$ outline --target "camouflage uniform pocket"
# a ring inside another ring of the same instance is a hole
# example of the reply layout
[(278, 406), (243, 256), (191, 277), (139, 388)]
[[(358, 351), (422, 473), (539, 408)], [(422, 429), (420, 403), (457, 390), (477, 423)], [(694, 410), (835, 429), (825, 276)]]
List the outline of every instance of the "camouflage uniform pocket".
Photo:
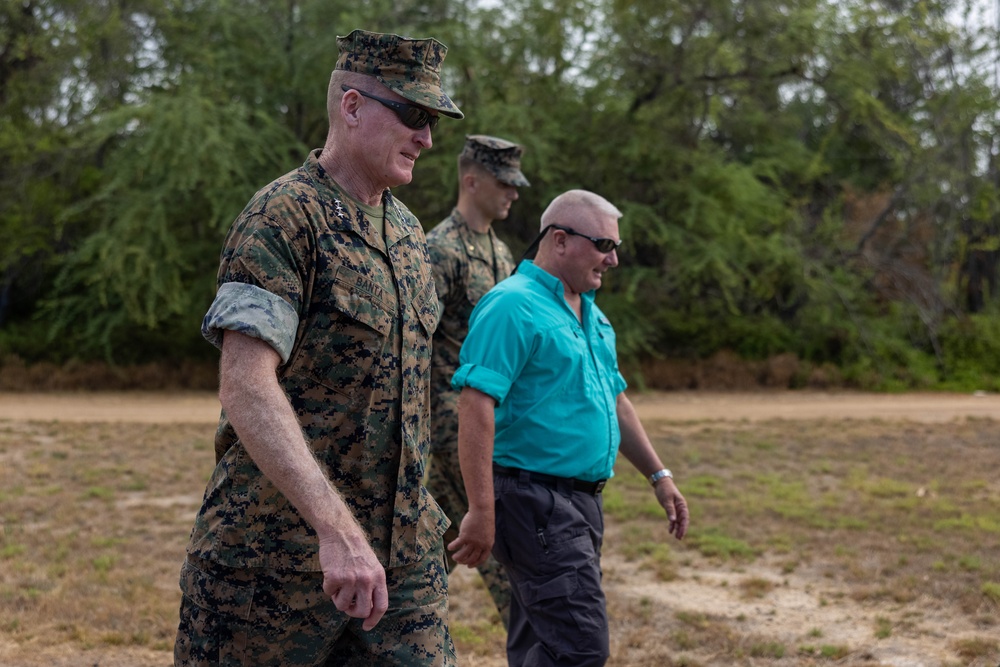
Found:
[(432, 282), (423, 284), (423, 288), (418, 291), (413, 300), (413, 304), (415, 312), (425, 331), (426, 336), (430, 338), (437, 329), (442, 312), (442, 308), (435, 291)]
[(367, 392), (356, 392), (357, 388), (372, 371), (373, 363), (380, 363), (390, 344), (394, 317), (392, 313), (394, 306), (383, 301), (376, 292), (380, 292), (377, 287), (352, 270), (340, 266), (329, 286), (328, 298), (322, 308), (315, 308), (309, 316), (305, 336), (290, 364), (290, 371), (305, 374), (324, 386), (352, 399), (365, 396)]
[(245, 620), (249, 618), (254, 592), (253, 586), (241, 586), (224, 581), (211, 572), (200, 569), (194, 563), (200, 563), (205, 570), (213, 569), (212, 564), (201, 559), (188, 558), (183, 565), (180, 576), (180, 587), (183, 594), (195, 605), (213, 613), (232, 616)]

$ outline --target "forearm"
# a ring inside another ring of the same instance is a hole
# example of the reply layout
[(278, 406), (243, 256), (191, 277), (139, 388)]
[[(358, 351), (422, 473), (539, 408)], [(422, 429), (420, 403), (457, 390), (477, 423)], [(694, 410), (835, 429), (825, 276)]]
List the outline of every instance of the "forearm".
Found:
[(617, 403), (617, 412), (621, 436), (620, 452), (637, 470), (647, 477), (653, 473), (665, 467), (652, 445), (629, 399), (623, 393), (618, 396)]
[(469, 387), (465, 387), (459, 397), (459, 419), (458, 450), (460, 466), (469, 503), (469, 507), (459, 526), (459, 536), (446, 547), (452, 551), (456, 562), (472, 567), (482, 564), (489, 556), (494, 540), (494, 516), (492, 462), (494, 428), (493, 399), (487, 395)]
[[(651, 474), (664, 468), (662, 463), (639, 420), (633, 406), (623, 393), (618, 396), (617, 411), (622, 437), (620, 451), (647, 479)], [(685, 499), (676, 486), (672, 478), (668, 476), (657, 481), (654, 485), (653, 491), (660, 505), (665, 509), (670, 522), (669, 531), (678, 539), (682, 539), (687, 531), (689, 523), (689, 513)]]
[(493, 513), (493, 484), (492, 465), (495, 424), (493, 407), (495, 402), (490, 396), (466, 386), (459, 397), (459, 418), (458, 449), (460, 465), (470, 508)]
[(248, 453), (261, 471), (301, 514), (323, 540), (337, 535), (350, 541), (365, 541), (363, 532), (315, 459), (305, 439), (293, 409), (278, 382), (275, 372), (277, 357), (269, 358), (269, 345), (228, 331), (223, 346), (220, 398), (227, 415)]

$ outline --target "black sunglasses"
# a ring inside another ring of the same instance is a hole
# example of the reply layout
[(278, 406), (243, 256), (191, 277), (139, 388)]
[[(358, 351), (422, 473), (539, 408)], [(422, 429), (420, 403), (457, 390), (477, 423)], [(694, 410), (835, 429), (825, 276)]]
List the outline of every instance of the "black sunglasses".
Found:
[(558, 225), (553, 224), (548, 227), (553, 228), (566, 232), (568, 234), (582, 237), (587, 239), (593, 243), (597, 250), (603, 253), (609, 253), (621, 246), (622, 240), (616, 241), (610, 238), (596, 238), (578, 232), (574, 229)]
[(429, 126), (432, 131), (436, 128), (439, 120), (438, 116), (433, 115), (421, 106), (393, 101), (373, 95), (361, 90), (342, 85), (342, 90), (346, 92), (354, 90), (364, 97), (369, 98), (378, 102), (395, 113), (403, 124), (409, 128), (416, 130)]

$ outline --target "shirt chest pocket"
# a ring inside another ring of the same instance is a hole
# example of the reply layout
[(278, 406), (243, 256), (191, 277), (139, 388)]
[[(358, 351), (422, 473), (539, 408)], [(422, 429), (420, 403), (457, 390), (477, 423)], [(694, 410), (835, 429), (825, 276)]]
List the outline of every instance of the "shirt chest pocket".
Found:
[(564, 324), (548, 330), (540, 339), (538, 348), (533, 356), (537, 361), (534, 370), (542, 376), (538, 381), (550, 387), (553, 393), (575, 396), (584, 388), (593, 384), (594, 365), (587, 341), (581, 328), (574, 324)]
[(580, 326), (574, 325), (565, 327), (560, 330), (560, 361), (555, 367), (566, 380), (560, 384), (561, 393), (574, 394), (582, 390), (590, 394), (603, 391), (608, 378), (617, 373), (617, 359), (615, 347), (615, 333), (606, 319), (602, 322), (595, 319), (589, 337)]
[(595, 349), (595, 356), (604, 368), (599, 369), (605, 373), (616, 373), (618, 368), (615, 332), (610, 322), (602, 316), (595, 319), (595, 331), (596, 335), (593, 342)]
[(421, 332), (424, 337), (429, 339), (437, 329), (441, 315), (442, 309), (432, 282), (428, 280), (417, 290), (413, 300), (413, 308), (418, 321), (422, 328)]
[(339, 267), (329, 283), (326, 298), (314, 305), (304, 343), (295, 361), (298, 370), (323, 385), (340, 393), (351, 395), (368, 376), (375, 373), (383, 358), (392, 349), (391, 342), (394, 321), (392, 305), (385, 302), (373, 287), (365, 287), (370, 281), (351, 269)]

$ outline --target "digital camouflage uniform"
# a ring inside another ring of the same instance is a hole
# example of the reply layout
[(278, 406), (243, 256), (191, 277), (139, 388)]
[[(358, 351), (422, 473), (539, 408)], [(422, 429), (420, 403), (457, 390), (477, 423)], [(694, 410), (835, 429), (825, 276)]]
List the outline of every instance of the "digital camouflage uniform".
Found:
[[(510, 275), (515, 264), (507, 244), (501, 241), (491, 227), (487, 235), (473, 232), (456, 208), (448, 217), (428, 233), (427, 238), (438, 296), (443, 310), (433, 341), (431, 408), (433, 434), (427, 487), (451, 520), (451, 526), (445, 536), (445, 545), (457, 537), (459, 523), (469, 508), (458, 458), (458, 425), (457, 404), (459, 393), (450, 387), (451, 377), (458, 368), (460, 347), (468, 332), (469, 317), (478, 300), (497, 283)], [(529, 185), (520, 170), (521, 147), (505, 140), (479, 135), (469, 136), (462, 154), (482, 165), (501, 181), (513, 185)], [(506, 627), (509, 619), (510, 587), (503, 567), (492, 556), (478, 568)]]
[[(194, 525), (180, 582), (184, 598), (175, 656), (176, 664), (300, 665), (454, 665), (456, 656), (447, 625), (447, 575), (441, 537), (449, 521), (422, 484), (430, 441), (428, 399), (431, 339), (440, 312), (422, 229), (415, 216), (386, 189), (380, 207), (366, 207), (351, 199), (320, 166), (318, 149), (298, 168), (258, 192), (234, 223), (225, 241), (218, 278), (219, 290), (202, 326), (205, 337), (220, 346), (224, 330), (237, 331), (269, 342), (281, 356), (278, 377), (317, 461), (367, 534), (372, 549), (386, 571), (390, 608), (371, 632), (361, 630), (362, 621), (340, 613), (323, 590), (316, 532), (260, 471), (223, 413), (215, 440), (217, 462)], [(384, 238), (369, 218), (384, 215)]]

